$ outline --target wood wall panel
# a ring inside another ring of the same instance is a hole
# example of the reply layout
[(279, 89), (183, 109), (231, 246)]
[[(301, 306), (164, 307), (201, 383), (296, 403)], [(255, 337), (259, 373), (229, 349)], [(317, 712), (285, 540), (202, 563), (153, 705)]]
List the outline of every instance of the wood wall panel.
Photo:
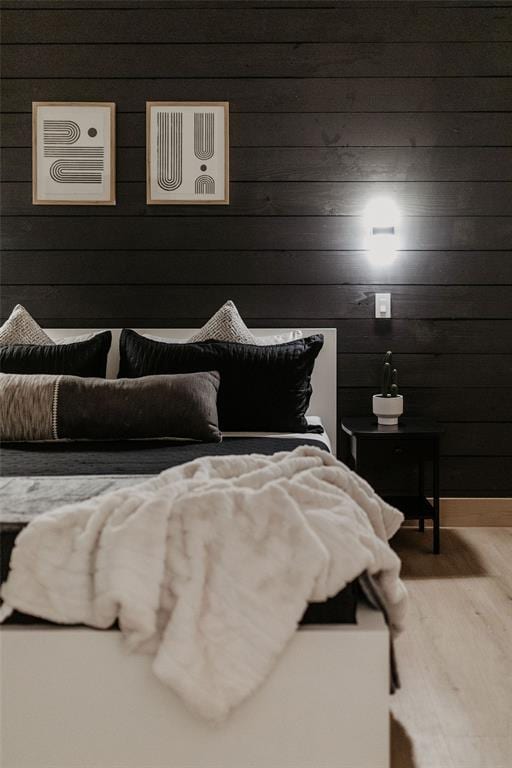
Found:
[[(476, 386), (472, 388), (464, 388), (462, 397), (460, 388), (430, 388), (426, 387), (410, 388), (406, 387), (402, 389), (405, 399), (405, 413), (413, 417), (422, 417), (427, 413), (432, 417), (447, 425), (446, 430), (450, 431), (450, 424), (457, 422), (469, 424), (471, 429), (478, 433), (481, 424), (504, 424), (507, 429), (512, 421), (512, 387), (486, 387)], [(342, 374), (339, 390), (339, 401), (343, 410), (351, 415), (360, 416), (368, 415), (372, 395), (375, 391), (375, 386), (359, 387), (344, 387)], [(465, 446), (461, 441), (454, 447), (452, 442), (452, 449), (458, 455), (465, 450)]]
[[(199, 215), (175, 216), (171, 214), (164, 216), (97, 217), (98, 226), (92, 224), (95, 217), (35, 215), (31, 217), (7, 216), (3, 219), (0, 234), (5, 248), (12, 250), (37, 248), (43, 241), (47, 249), (70, 249), (86, 245), (90, 249), (152, 249), (169, 250), (169, 237), (175, 249), (203, 249), (205, 244), (205, 230), (207, 226), (210, 248), (245, 250), (249, 239), (253, 249), (288, 249), (315, 250), (321, 242), (323, 248), (329, 250), (360, 249), (364, 241), (365, 231), (360, 217), (312, 216), (214, 216), (203, 217)], [(512, 241), (512, 217), (459, 217), (455, 218), (424, 217), (406, 219), (402, 222), (400, 244), (404, 250), (458, 250), (509, 249)]]
[[(392, 196), (404, 216), (474, 217), (491, 216), (510, 216), (512, 212), (512, 182), (413, 182), (289, 182), (285, 181), (257, 182), (232, 181), (230, 206), (214, 207), (207, 205), (196, 207), (196, 214), (219, 216), (256, 216), (265, 215), (288, 216), (359, 216), (372, 196)], [(30, 181), (20, 182), (13, 181), (3, 183), (2, 206), (5, 215), (32, 216), (91, 216), (91, 211), (84, 206), (41, 207), (35, 212), (32, 203), (32, 187)], [(96, 207), (93, 216), (169, 216), (168, 206), (147, 206), (145, 200), (145, 182), (117, 182), (117, 206)], [(190, 208), (174, 206), (172, 216), (190, 216)]]
[[(493, 112), (509, 111), (512, 98), (512, 80), (506, 77), (414, 78), (343, 78), (307, 79), (266, 78), (210, 79), (206, 73), (205, 78), (187, 79), (158, 78), (122, 79), (107, 77), (100, 79), (81, 78), (44, 79), (3, 78), (3, 110), (7, 112), (29, 112), (31, 101), (48, 100), (116, 101), (118, 112), (144, 112), (146, 100), (229, 100), (231, 112), (269, 113), (364, 112), (376, 113), (387, 112)], [(104, 69), (105, 75), (113, 69)]]
[[(443, 488), (448, 491), (448, 495), (459, 496), (468, 496), (472, 497), (478, 495), (512, 497), (512, 457), (486, 456), (467, 457), (463, 456), (443, 457), (442, 468)], [(487, 483), (487, 487), (482, 486), (483, 481)]]
[[(474, 148), (467, 147), (431, 148), (380, 148), (376, 147), (354, 148), (263, 147), (235, 148), (230, 151), (230, 173), (233, 181), (428, 181), (485, 181), (512, 180), (512, 150), (508, 147), (496, 147)], [(1, 181), (29, 181), (31, 177), (31, 151), (27, 148), (3, 148), (1, 152)], [(145, 181), (145, 150), (141, 148), (119, 148), (117, 152), (117, 176), (119, 182)]]
[[(63, 326), (66, 318), (97, 315), (115, 320), (124, 318), (135, 310), (140, 325), (146, 322), (152, 325), (169, 323), (173, 318), (186, 318), (191, 316), (191, 306), (197, 306), (205, 319), (229, 297), (239, 305), (240, 312), (254, 322), (264, 318), (277, 318), (285, 314), (288, 319), (310, 317), (312, 321), (327, 316), (334, 318), (373, 318), (375, 310), (375, 285), (238, 285), (218, 283), (214, 285), (193, 284), (189, 285), (91, 285), (4, 285), (2, 312), (8, 314), (17, 302), (29, 304), (42, 319), (60, 319)], [(387, 284), (387, 288), (393, 295), (392, 316), (397, 319), (440, 318), (472, 319), (476, 316), (482, 318), (509, 319), (512, 315), (512, 291), (509, 286), (417, 286), (413, 287)], [(51, 315), (44, 313), (49, 304), (55, 307)], [(360, 344), (364, 350), (364, 338)]]
[[(395, 262), (387, 267), (369, 264), (363, 251), (309, 251), (185, 250), (151, 250), (132, 248), (115, 250), (4, 250), (0, 255), (0, 268), (4, 281), (11, 284), (117, 284), (121, 272), (127, 284), (193, 284), (201, 274), (201, 284), (218, 284), (220, 274), (225, 285), (289, 284), (295, 279), (309, 285), (350, 284), (367, 283), (373, 285), (394, 282), (401, 285), (458, 285), (512, 285), (512, 251), (404, 251), (399, 253)], [(489, 344), (499, 343), (500, 339), (490, 338)], [(449, 340), (443, 339), (443, 350)]]
[[(409, 353), (438, 355), (441, 348), (444, 354), (456, 354), (462, 352), (469, 356), (474, 354), (487, 355), (511, 354), (512, 346), (512, 319), (498, 320), (457, 320), (453, 319), (445, 320), (394, 319), (392, 323), (380, 325), (381, 321), (373, 319), (350, 320), (336, 321), (339, 329), (338, 351), (354, 354), (360, 354), (363, 340), (365, 353), (380, 354), (383, 347), (389, 348), (399, 353)], [(491, 357), (484, 365), (492, 367), (494, 361)], [(478, 378), (473, 385), (478, 385)]]
[[(142, 0), (136, 9), (134, 3), (111, 3), (119, 8), (113, 20), (111, 10), (89, 0), (44, 2), (3, 0), (1, 7), (13, 9), (4, 11), (3, 19), (5, 39), (15, 43), (95, 43), (104, 42), (145, 43), (172, 42), (183, 43), (206, 42), (241, 42), (254, 43), (312, 41), (324, 42), (399, 41), (509, 41), (512, 37), (512, 9), (506, 7), (466, 7), (461, 14), (459, 7), (421, 6), (417, 4), (403, 3), (392, 11), (382, 6), (347, 3), (345, 7), (321, 7), (312, 2), (310, 7), (299, 8), (299, 4), (282, 2), (258, 3), (259, 8), (236, 8), (236, 2), (227, 7), (193, 9), (192, 2), (183, 10), (184, 2), (171, 3)], [(88, 10), (75, 10), (84, 5)]]
[[(337, 327), (339, 407), (343, 414), (366, 415), (378, 384), (381, 353), (390, 347), (396, 353), (407, 414), (432, 416), (444, 424), (442, 485), (443, 495), (512, 495), (512, 31), (512, 4), (327, 2), (321, 6), (312, 0), (202, 3), (167, 0), (0, 0), (2, 15), (2, 255), (2, 318), (21, 301), (45, 324), (57, 326), (200, 325), (226, 298), (232, 298), (251, 324), (265, 326), (332, 326)], [(145, 205), (145, 101), (169, 99), (231, 101), (231, 206), (169, 208)], [(31, 102), (35, 100), (102, 100), (117, 102), (117, 205), (111, 208), (31, 206)], [(365, 258), (361, 213), (368, 199), (378, 193), (394, 197), (401, 210), (401, 250), (394, 264), (379, 269)], [(376, 289), (392, 292), (393, 321), (378, 321), (372, 318)]]
[[(380, 112), (378, 121), (368, 119), (366, 114), (345, 112), (309, 113), (253, 113), (232, 112), (230, 116), (230, 141), (232, 147), (249, 146), (292, 146), (375, 146), (379, 147), (392, 146), (512, 146), (512, 114), (489, 112), (432, 112), (428, 113), (394, 112)], [(3, 146), (31, 147), (31, 113), (18, 112), (0, 115), (0, 140)], [(145, 147), (145, 113), (139, 112), (118, 112), (116, 124), (117, 147)]]
[[(350, 77), (510, 76), (512, 72), (512, 48), (509, 43), (449, 43), (324, 43), (246, 44), (190, 44), (184, 57), (182, 44), (138, 44), (135, 55), (132, 43), (116, 45), (116, 69), (118, 77), (137, 78), (167, 77), (170, 71), (175, 78), (202, 77), (208, 68), (210, 78), (273, 77), (307, 78)], [(109, 43), (101, 45), (93, 44), (78, 46), (74, 44), (31, 45), (30, 56), (25, 56), (26, 46), (9, 44), (3, 48), (1, 57), (4, 77), (67, 77), (72, 70), (76, 77), (103, 77), (104, 63), (112, 54), (112, 47)]]
[(477, 430), (472, 423), (450, 423), (445, 426), (446, 432), (442, 445), (443, 455), (491, 456), (512, 456), (512, 441), (510, 437), (510, 423), (481, 423)]
[[(506, 387), (508, 390), (512, 385), (512, 354), (484, 355), (460, 353), (460, 354), (427, 355), (423, 354), (395, 354), (394, 363), (398, 368), (401, 385), (405, 388), (418, 387), (445, 388), (451, 387), (468, 389), (474, 386)], [(380, 374), (382, 355), (356, 353), (338, 355), (338, 377), (347, 386), (364, 386), (367, 381), (377, 381)]]

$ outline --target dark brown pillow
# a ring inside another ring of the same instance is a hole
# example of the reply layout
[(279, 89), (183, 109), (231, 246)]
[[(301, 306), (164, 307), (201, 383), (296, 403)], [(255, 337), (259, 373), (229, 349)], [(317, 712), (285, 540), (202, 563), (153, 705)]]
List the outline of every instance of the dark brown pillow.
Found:
[(59, 439), (88, 440), (163, 438), (189, 439), (210, 442), (221, 441), (216, 404), (220, 375), (216, 372), (198, 372), (193, 374), (159, 375), (130, 379), (108, 379), (40, 374), (0, 374), (0, 440), (11, 441), (53, 440)]

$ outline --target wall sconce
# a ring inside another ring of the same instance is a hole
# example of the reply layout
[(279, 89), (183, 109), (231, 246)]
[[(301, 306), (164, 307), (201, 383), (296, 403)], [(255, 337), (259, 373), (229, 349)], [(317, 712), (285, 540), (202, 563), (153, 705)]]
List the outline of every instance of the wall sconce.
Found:
[(370, 201), (365, 209), (364, 216), (366, 235), (365, 245), (369, 257), (375, 264), (388, 264), (395, 258), (398, 247), (398, 224), (400, 216), (400, 212), (394, 201), (388, 198), (375, 198)]

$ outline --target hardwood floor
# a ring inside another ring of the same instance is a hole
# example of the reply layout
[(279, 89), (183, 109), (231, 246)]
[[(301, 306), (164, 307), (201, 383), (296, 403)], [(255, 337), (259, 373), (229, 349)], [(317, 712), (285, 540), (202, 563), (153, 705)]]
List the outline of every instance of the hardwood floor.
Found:
[(442, 530), (442, 555), (430, 555), (430, 531), (423, 535), (414, 530), (402, 529), (395, 538), (394, 546), (403, 560), (403, 573), (410, 595), (410, 606), (406, 631), (397, 639), (396, 646), (403, 688), (392, 698), (392, 768), (510, 768), (512, 764), (512, 528), (460, 528)]

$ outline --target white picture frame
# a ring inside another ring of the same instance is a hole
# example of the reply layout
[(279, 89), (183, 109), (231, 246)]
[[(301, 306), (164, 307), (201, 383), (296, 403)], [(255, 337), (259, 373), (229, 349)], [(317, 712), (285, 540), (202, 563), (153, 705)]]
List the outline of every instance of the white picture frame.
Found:
[(146, 104), (147, 151), (146, 155), (147, 175), (147, 204), (173, 205), (210, 204), (224, 205), (229, 204), (229, 102), (152, 101)]
[(33, 143), (32, 147), (33, 181), (33, 205), (115, 205), (115, 104), (110, 102), (33, 102), (32, 109)]

